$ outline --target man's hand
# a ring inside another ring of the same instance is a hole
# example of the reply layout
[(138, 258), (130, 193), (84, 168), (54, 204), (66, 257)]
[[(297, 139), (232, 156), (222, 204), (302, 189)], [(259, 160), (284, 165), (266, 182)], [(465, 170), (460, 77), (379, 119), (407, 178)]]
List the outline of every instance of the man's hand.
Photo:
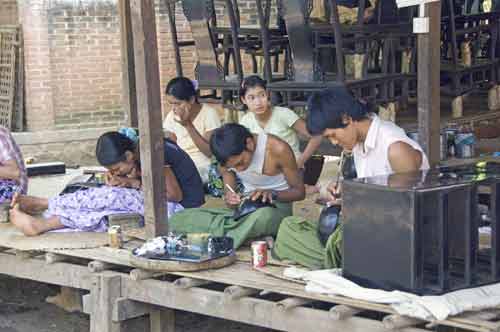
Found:
[(230, 191), (226, 191), (224, 197), (224, 199), (226, 203), (229, 207), (234, 207), (238, 206), (241, 202), (241, 196), (238, 194), (234, 193)]
[(253, 201), (261, 200), (264, 204), (265, 203), (267, 202), (272, 203), (277, 199), (275, 191), (265, 190), (259, 190), (259, 189), (255, 191), (250, 195), (250, 199)]
[(337, 181), (334, 181), (329, 184), (326, 190), (327, 194), (327, 204), (333, 205), (337, 205), (340, 204), (342, 187), (340, 183), (337, 183)]

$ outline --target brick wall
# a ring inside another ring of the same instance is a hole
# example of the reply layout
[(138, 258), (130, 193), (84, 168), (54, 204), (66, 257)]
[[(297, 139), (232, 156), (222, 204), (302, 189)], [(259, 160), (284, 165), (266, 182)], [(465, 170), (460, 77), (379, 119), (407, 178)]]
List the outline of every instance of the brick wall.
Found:
[(48, 18), (48, 33), (51, 56), (52, 87), (55, 119), (54, 120), (55, 128), (91, 128), (97, 126), (110, 126), (118, 124), (123, 121), (124, 116), (121, 104), (121, 55), (119, 19), (116, 6), (105, 1), (95, 1), (81, 7), (66, 3), (49, 9)]
[(0, 25), (5, 24), (17, 24), (18, 22), (17, 1), (15, 0), (0, 0)]
[[(32, 131), (51, 129), (71, 129), (113, 126), (124, 124), (125, 115), (122, 108), (122, 95), (120, 41), (120, 31), (116, 0), (18, 0), (19, 16), (24, 28), (26, 68), (26, 108), (27, 130)], [(166, 109), (163, 90), (168, 81), (176, 75), (174, 54), (172, 49), (167, 12), (163, 1), (159, 1), (156, 10), (161, 85), (162, 89), (162, 109)], [(194, 47), (183, 48), (181, 55), (186, 76), (193, 77), (196, 58)], [(176, 9), (176, 24), (180, 40), (192, 39), (190, 29), (179, 5)], [(244, 22), (256, 23), (255, 9), (249, 4), (253, 1), (240, 1), (241, 16)], [(223, 1), (217, 0), (218, 15), (221, 22), (227, 19), (223, 12)]]

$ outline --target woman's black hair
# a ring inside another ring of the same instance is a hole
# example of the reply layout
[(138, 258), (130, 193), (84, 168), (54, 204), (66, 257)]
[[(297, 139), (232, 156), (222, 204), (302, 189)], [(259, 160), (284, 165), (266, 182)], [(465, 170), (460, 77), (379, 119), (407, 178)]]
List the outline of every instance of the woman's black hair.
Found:
[(353, 96), (353, 95), (346, 86), (340, 86), (329, 88), (319, 92), (315, 92), (308, 98), (307, 107), (308, 112), (307, 117), (307, 129), (311, 135), (321, 135), (327, 129), (334, 129), (347, 127), (343, 122), (343, 116), (348, 116), (354, 121), (360, 121), (368, 118), (368, 107)]
[(230, 157), (239, 155), (246, 150), (247, 138), (253, 137), (250, 131), (245, 127), (241, 125), (233, 123), (230, 123), (216, 129), (211, 136), (210, 141), (210, 148), (217, 161), (223, 166), (224, 166)]
[(169, 81), (166, 87), (165, 93), (174, 97), (179, 100), (186, 101), (190, 101), (194, 97), (197, 101), (197, 93), (194, 85), (192, 81), (185, 77), (177, 77)]
[(136, 149), (136, 145), (131, 139), (124, 135), (115, 131), (105, 133), (99, 137), (96, 146), (96, 157), (100, 165), (105, 166), (109, 166), (125, 160), (126, 158), (126, 152), (129, 151), (135, 153)]
[[(242, 99), (244, 98), (249, 89), (259, 87), (263, 88), (265, 91), (267, 88), (267, 82), (261, 78), (257, 75), (253, 75), (247, 77), (243, 80), (239, 90), (239, 95), (241, 100)], [(242, 108), (243, 111), (247, 111), (248, 107), (244, 104)]]

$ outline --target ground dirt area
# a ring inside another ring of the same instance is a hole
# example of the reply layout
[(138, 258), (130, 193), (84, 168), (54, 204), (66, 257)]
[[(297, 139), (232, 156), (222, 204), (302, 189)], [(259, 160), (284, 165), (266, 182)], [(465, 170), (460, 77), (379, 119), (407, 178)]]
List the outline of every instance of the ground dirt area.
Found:
[[(44, 302), (47, 296), (55, 295), (60, 287), (12, 278), (0, 275), (0, 332), (89, 332), (89, 316), (79, 313), (69, 313), (51, 304)], [(258, 332), (271, 331), (266, 329), (208, 317), (185, 312), (178, 311), (176, 317), (176, 332), (214, 332), (218, 331), (233, 332)], [(148, 322), (144, 319), (137, 319), (127, 324), (127, 331), (134, 332), (141, 332), (148, 331)]]

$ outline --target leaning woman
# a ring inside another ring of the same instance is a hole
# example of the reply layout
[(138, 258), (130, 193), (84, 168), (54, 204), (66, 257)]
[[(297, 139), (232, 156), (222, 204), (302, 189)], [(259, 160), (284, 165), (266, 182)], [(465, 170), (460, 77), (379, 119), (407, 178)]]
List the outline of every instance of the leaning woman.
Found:
[[(140, 161), (137, 138), (133, 134), (128, 136), (118, 132), (109, 132), (102, 135), (98, 140), (96, 148), (96, 157), (99, 163), (107, 169), (106, 178), (106, 185), (98, 188), (91, 188), (57, 196), (49, 199), (20, 195), (16, 195), (12, 202), (10, 217), (11, 222), (27, 236), (35, 236), (48, 231), (62, 230), (71, 231), (103, 232), (107, 230), (107, 216), (114, 214), (134, 213), (144, 215), (144, 196), (142, 190)], [(164, 140), (165, 162), (164, 172), (165, 180), (165, 197), (166, 209), (169, 216), (185, 208), (201, 206), (204, 201), (201, 179), (193, 162), (186, 153), (170, 140)], [(43, 212), (42, 217), (32, 216)]]

